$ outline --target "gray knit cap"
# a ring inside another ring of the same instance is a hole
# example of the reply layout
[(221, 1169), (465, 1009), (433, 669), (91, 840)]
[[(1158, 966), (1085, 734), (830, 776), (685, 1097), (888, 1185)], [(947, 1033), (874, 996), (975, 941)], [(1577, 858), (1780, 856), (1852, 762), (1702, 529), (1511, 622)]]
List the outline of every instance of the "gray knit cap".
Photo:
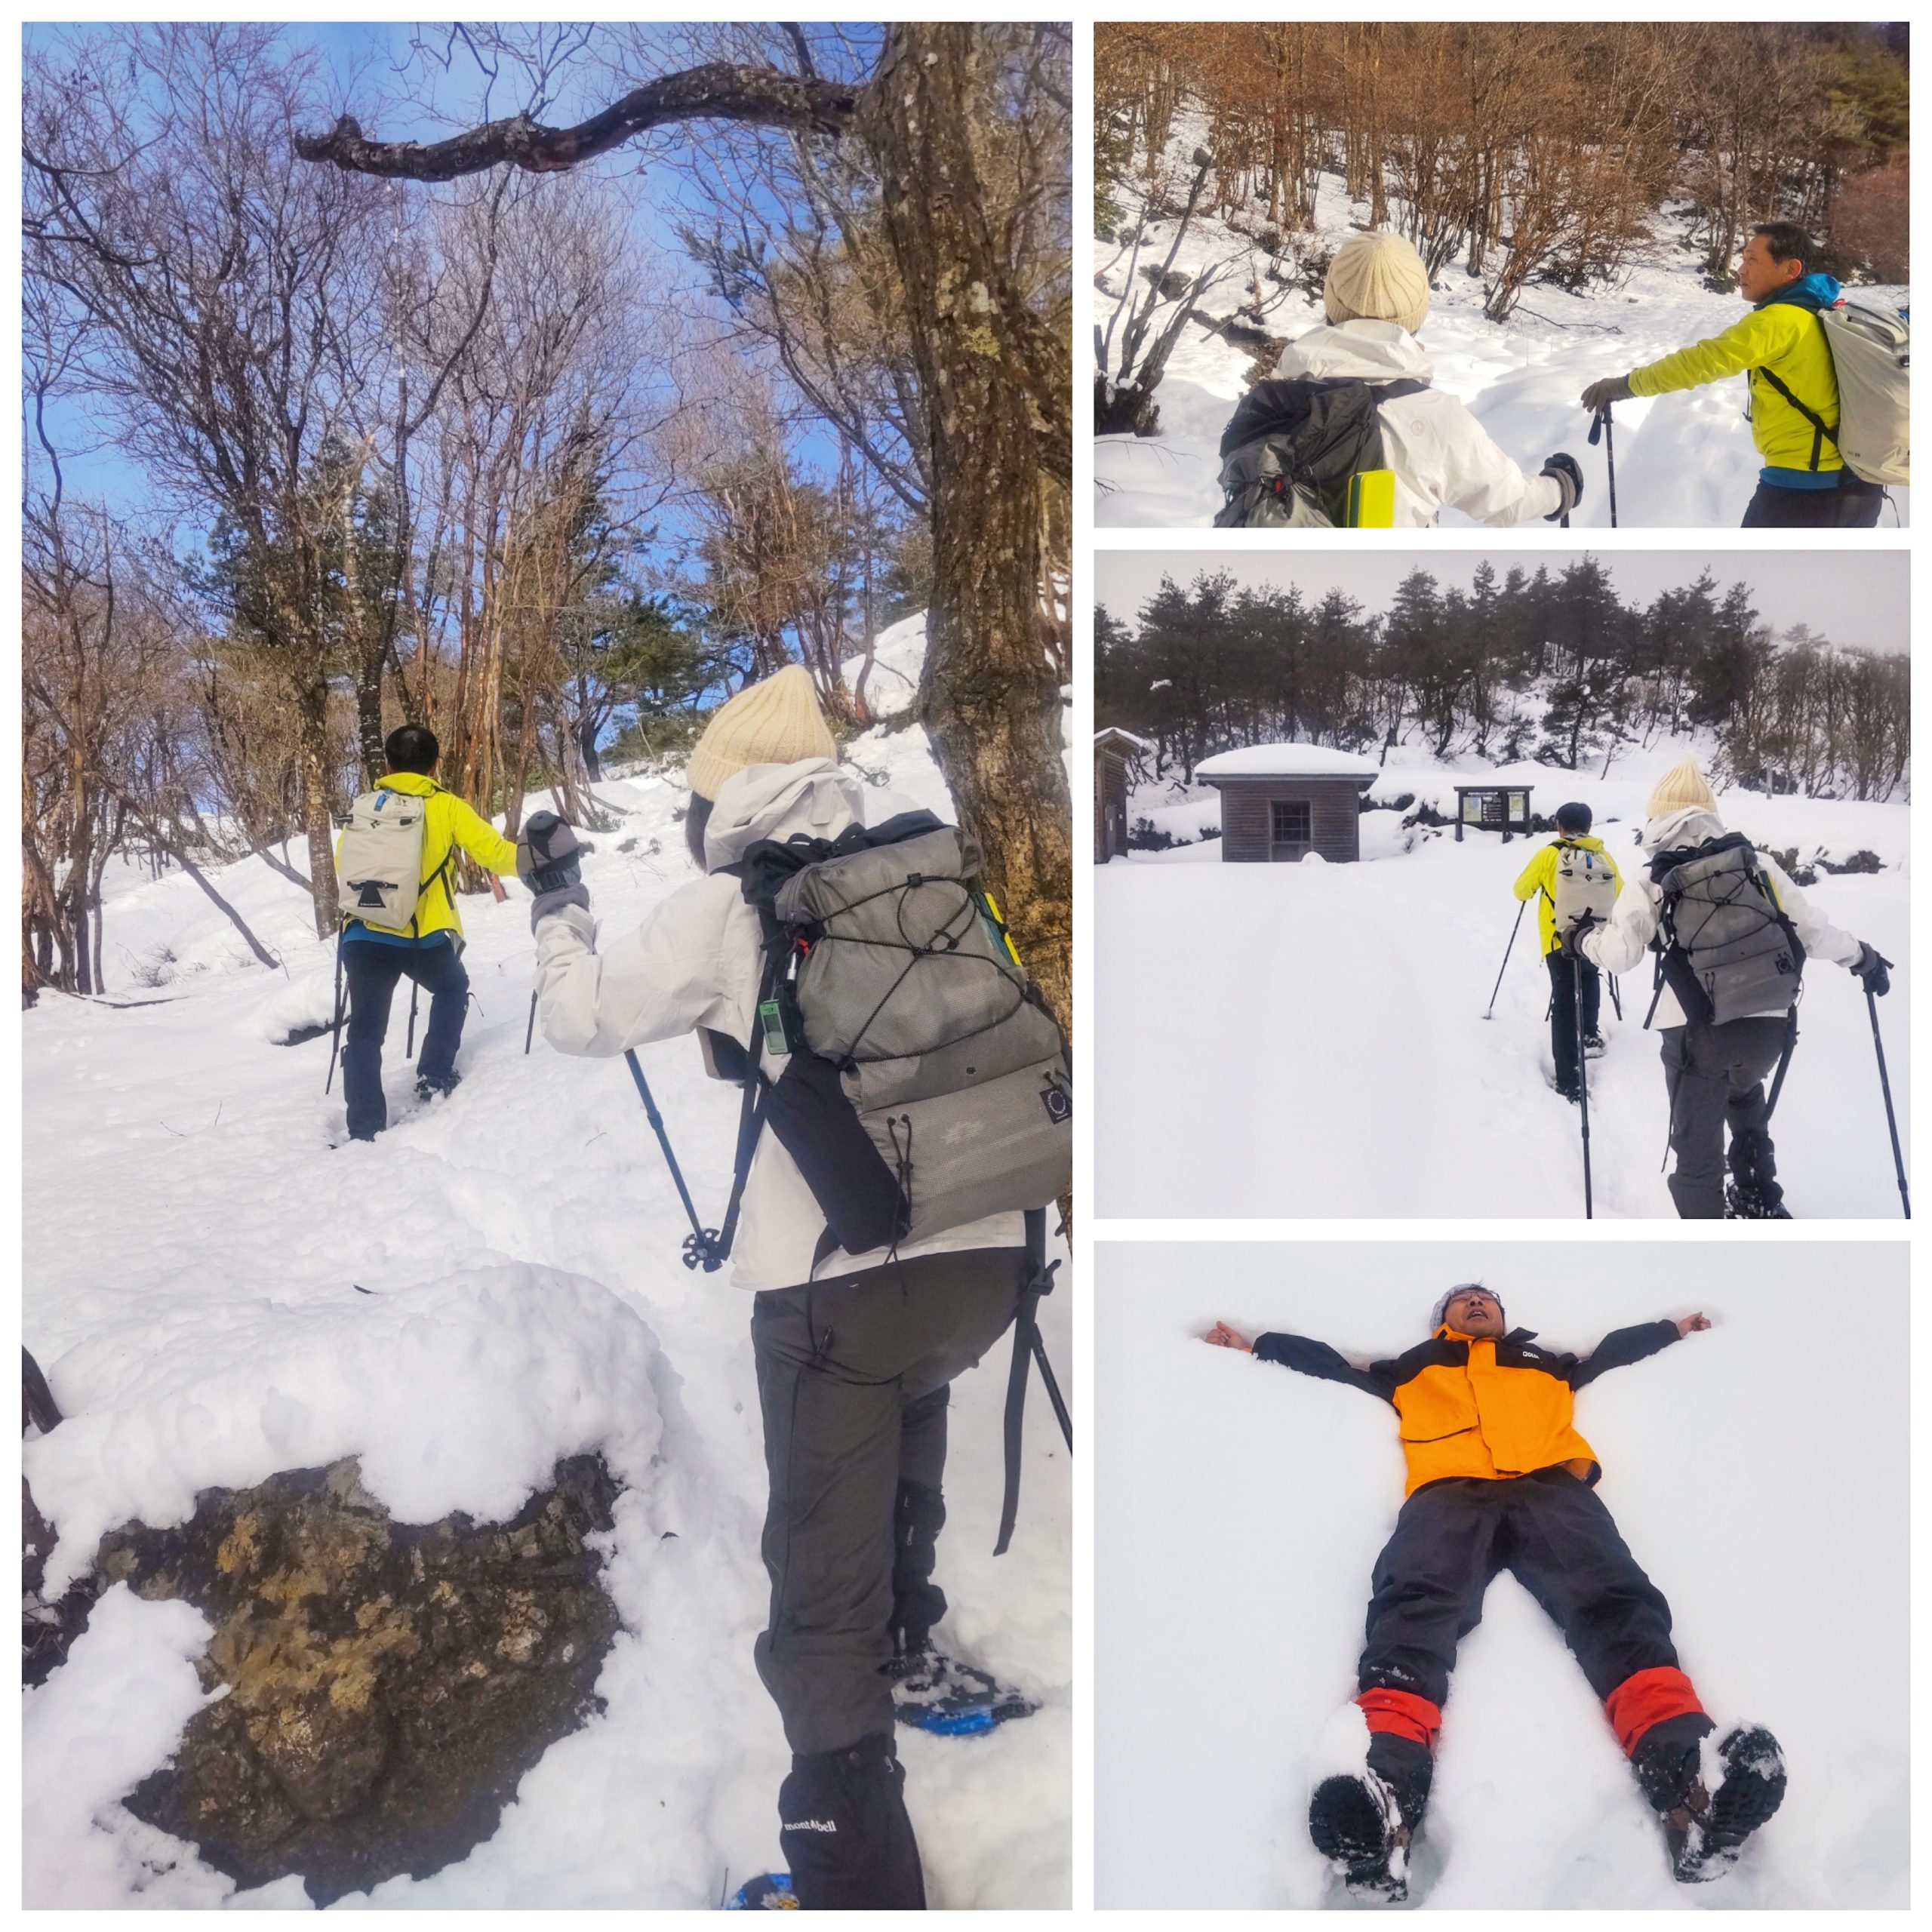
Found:
[(1481, 1293), (1495, 1303), (1500, 1312), (1505, 1312), (1500, 1297), (1481, 1283), (1472, 1281), (1457, 1284), (1444, 1292), (1434, 1306), (1429, 1326), (1432, 1335), (1441, 1327), (1445, 1318), (1447, 1306), (1456, 1296), (1468, 1290)]

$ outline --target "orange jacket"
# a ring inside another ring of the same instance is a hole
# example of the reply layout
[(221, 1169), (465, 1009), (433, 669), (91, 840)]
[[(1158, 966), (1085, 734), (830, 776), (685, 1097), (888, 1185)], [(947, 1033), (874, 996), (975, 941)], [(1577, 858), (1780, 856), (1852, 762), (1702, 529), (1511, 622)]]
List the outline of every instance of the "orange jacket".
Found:
[(1407, 1470), (1405, 1497), (1429, 1483), (1450, 1478), (1506, 1478), (1565, 1463), (1584, 1463), (1583, 1479), (1594, 1484), (1601, 1472), (1593, 1451), (1572, 1424), (1574, 1392), (1608, 1370), (1644, 1358), (1679, 1339), (1675, 1323), (1663, 1321), (1614, 1331), (1586, 1358), (1535, 1346), (1533, 1331), (1516, 1329), (1500, 1341), (1472, 1339), (1444, 1325), (1428, 1341), (1395, 1358), (1358, 1370), (1327, 1345), (1289, 1334), (1264, 1334), (1254, 1345), (1257, 1358), (1364, 1389), (1390, 1402), (1398, 1412)]

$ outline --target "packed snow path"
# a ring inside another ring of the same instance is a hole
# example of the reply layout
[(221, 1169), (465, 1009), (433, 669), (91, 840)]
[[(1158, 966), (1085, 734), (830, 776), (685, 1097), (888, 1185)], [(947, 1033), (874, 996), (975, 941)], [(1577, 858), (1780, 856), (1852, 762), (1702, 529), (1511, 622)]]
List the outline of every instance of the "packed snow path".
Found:
[(1372, 1564), (1395, 1522), (1403, 1483), (1394, 1411), (1371, 1396), (1198, 1343), (1212, 1321), (1312, 1334), (1358, 1361), (1393, 1354), (1422, 1339), (1434, 1297), (1456, 1281), (1483, 1279), (1547, 1346), (1585, 1352), (1614, 1327), (1704, 1309), (1715, 1325), (1584, 1389), (1576, 1414), (1604, 1471), (1599, 1492), (1638, 1560), (1670, 1603), (1680, 1660), (1718, 1723), (1764, 1722), (1782, 1743), (1790, 1778), (1786, 1803), (1727, 1878), (1694, 1887), (1672, 1880), (1660, 1834), (1596, 1701), (1552, 1624), (1512, 1577), (1491, 1583), (1481, 1623), (1460, 1646), (1411, 1897), (1439, 1909), (1904, 1908), (1910, 1872), (1906, 1249), (1901, 1244), (1752, 1246), (1677, 1242), (1301, 1244), (1293, 1253), (1251, 1243), (1103, 1244), (1097, 1253), (1097, 1415), (1096, 1862), (1100, 1907), (1294, 1909), (1338, 1903), (1305, 1831), (1312, 1750), (1330, 1716), (1353, 1694)]
[[(1546, 1084), (1549, 986), (1530, 907), (1510, 952), (1492, 1020), (1483, 1019), (1517, 913), (1512, 884), (1546, 835), (1503, 844), (1495, 833), (1444, 832), (1402, 853), (1396, 813), (1364, 817), (1364, 863), (1224, 864), (1217, 841), (1115, 862), (1097, 870), (1094, 1054), (1097, 1211), (1105, 1216), (1580, 1218), (1584, 1186), (1578, 1112)], [(1780, 1175), (1795, 1216), (1899, 1218), (1901, 1212), (1864, 994), (1844, 970), (1820, 959), (1807, 967), (1797, 1048), (1773, 1124)], [(1727, 821), (1773, 844), (1876, 849), (1887, 870), (1821, 877), (1806, 893), (1831, 920), (1894, 961), (1893, 993), (1878, 1003), (1893, 1096), (1910, 1177), (1909, 874), (1902, 867), (1906, 808), (1727, 798)], [(1642, 1029), (1652, 993), (1648, 964), (1621, 980), (1622, 1020), (1603, 998), (1606, 1055), (1592, 1063), (1589, 1112), (1595, 1212), (1601, 1219), (1675, 1215), (1663, 1171), (1668, 1109), (1657, 1035)], [(1596, 829), (1626, 874), (1639, 862), (1630, 823), (1599, 819)], [(1163, 813), (1170, 826), (1217, 818), (1213, 801)], [(1604, 788), (1554, 773), (1560, 793), (1595, 798)], [(1378, 795), (1417, 777), (1407, 771), (1380, 781)]]
[[(776, 1795), (789, 1758), (751, 1660), (768, 1589), (757, 1548), (765, 1478), (749, 1333), (751, 1297), (679, 1262), (686, 1224), (623, 1063), (522, 1051), (533, 958), (526, 891), (463, 900), (475, 995), (454, 1098), (419, 1108), (402, 1054), (408, 989), (398, 991), (384, 1066), (393, 1125), (375, 1144), (343, 1144), (340, 1088), (323, 1097), (327, 1038), (285, 1048), (269, 1038), (329, 1014), (332, 947), (313, 939), (304, 896), (254, 861), (220, 877), (290, 976), (255, 968), (191, 882), (129, 885), (109, 906), (109, 947), (175, 952), (175, 983), (88, 1003), (50, 995), (25, 1017), (25, 1335), (70, 1420), (28, 1457), (42, 1506), (83, 1527), (55, 1568), (85, 1562), (97, 1529), (140, 1512), (188, 1513), (197, 1487), (256, 1481), (278, 1468), (360, 1452), (370, 1485), (401, 1515), (509, 1514), (560, 1455), (601, 1446), (625, 1478), (608, 1577), (626, 1624), (597, 1686), (608, 1710), (546, 1755), (489, 1841), (433, 1878), (381, 1886), (370, 1903), (431, 1907), (701, 1907), (777, 1858)], [(1038, 1383), (1029, 1396), (1021, 1517), (1011, 1551), (995, 1562), (1007, 1345), (955, 1386), (940, 1577), (952, 1603), (940, 1635), (1044, 1702), (1038, 1714), (977, 1740), (900, 1735), (931, 1900), (947, 1907), (1064, 1906), (1070, 1900), (1069, 1493), (1067, 1458)], [(233, 1895), (232, 1884), (113, 1802), (164, 1758), (198, 1700), (184, 1663), (207, 1638), (186, 1606), (140, 1604), (122, 1592), (52, 1682), (26, 1699), (30, 1906), (211, 1905)], [(620, 931), (688, 878), (674, 779), (596, 786), (625, 816), (584, 865), (598, 916)], [(641, 1058), (703, 1212), (721, 1211), (738, 1109), (687, 1040), (642, 1049)], [(883, 811), (946, 801), (917, 730), (855, 745)], [(1066, 1270), (1041, 1319), (1063, 1385), (1072, 1371)], [(291, 1883), (250, 1902), (300, 1905)]]
[[(1438, 273), (1420, 340), (1432, 363), (1434, 386), (1465, 403), (1500, 448), (1533, 475), (1552, 451), (1568, 451), (1582, 466), (1586, 492), (1571, 521), (1578, 529), (1610, 526), (1607, 451), (1586, 441), (1591, 421), (1577, 398), (1590, 381), (1622, 374), (1721, 331), (1746, 312), (1741, 297), (1709, 289), (1676, 218), (1654, 222), (1657, 238), (1621, 278), (1574, 295), (1552, 285), (1531, 285), (1508, 321), (1498, 325), (1484, 315), (1484, 287), (1459, 257)], [(1219, 438), (1249, 383), (1254, 352), (1193, 320), (1184, 327), (1158, 391), (1161, 426), (1155, 437), (1105, 436), (1097, 439), (1095, 519), (1100, 525), (1205, 526), (1220, 507)], [(1761, 466), (1746, 417), (1742, 377), (1700, 389), (1617, 404), (1612, 417), (1619, 523), (1626, 528), (1738, 526)], [(1321, 296), (1266, 278), (1269, 266), (1293, 272), (1291, 261), (1270, 262), (1247, 233), (1197, 217), (1183, 244), (1174, 271), (1190, 278), (1211, 262), (1235, 264), (1196, 306), (1216, 321), (1232, 319), (1257, 278), (1270, 306), (1262, 328), (1291, 340), (1324, 321)], [(1321, 177), (1312, 248), (1330, 254), (1352, 226), (1367, 226), (1367, 204), (1349, 202), (1336, 176)], [(1095, 242), (1097, 312), (1103, 329), (1125, 282), (1130, 254), (1116, 242)], [(1164, 261), (1174, 227), (1171, 220), (1150, 225), (1134, 272)], [(1853, 287), (1852, 299), (1903, 309), (1910, 299), (1904, 288)], [(1899, 521), (1909, 522), (1908, 490), (1891, 491)], [(1467, 527), (1472, 519), (1445, 508), (1441, 523)], [(1161, 306), (1157, 327), (1173, 313), (1170, 303)]]

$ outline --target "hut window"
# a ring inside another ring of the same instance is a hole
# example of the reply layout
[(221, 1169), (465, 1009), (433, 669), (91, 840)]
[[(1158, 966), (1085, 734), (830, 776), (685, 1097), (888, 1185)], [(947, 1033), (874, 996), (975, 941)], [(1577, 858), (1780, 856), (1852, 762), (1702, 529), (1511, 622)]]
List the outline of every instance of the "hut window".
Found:
[(1271, 801), (1273, 839), (1275, 843), (1306, 844), (1312, 842), (1311, 806), (1308, 801)]

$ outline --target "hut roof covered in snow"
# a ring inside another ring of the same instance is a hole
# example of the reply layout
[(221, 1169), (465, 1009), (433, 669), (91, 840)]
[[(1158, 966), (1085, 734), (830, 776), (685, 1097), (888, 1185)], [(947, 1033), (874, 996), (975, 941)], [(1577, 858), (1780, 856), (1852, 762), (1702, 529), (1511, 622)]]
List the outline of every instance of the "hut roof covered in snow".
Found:
[(1376, 777), (1380, 768), (1373, 760), (1333, 749), (1305, 743), (1287, 743), (1243, 747), (1211, 756), (1195, 766), (1195, 776), (1211, 783), (1223, 778), (1337, 777), (1368, 781)]

